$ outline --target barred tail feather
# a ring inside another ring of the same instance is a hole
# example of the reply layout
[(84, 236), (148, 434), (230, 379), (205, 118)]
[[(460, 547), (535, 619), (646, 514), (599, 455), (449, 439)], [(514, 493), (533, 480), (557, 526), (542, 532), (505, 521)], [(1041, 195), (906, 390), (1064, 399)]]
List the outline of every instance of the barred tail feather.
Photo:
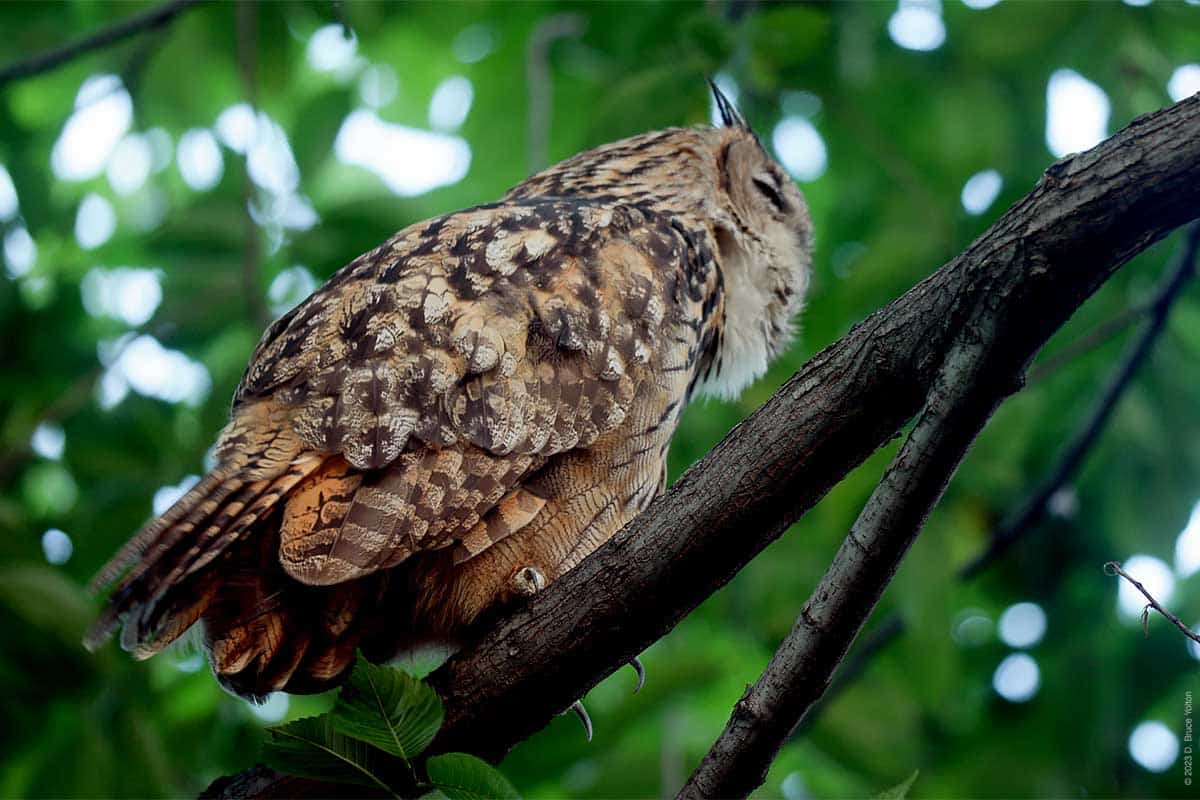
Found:
[(110, 597), (107, 606), (83, 642), (93, 650), (110, 637), (123, 622), (122, 646), (140, 658), (148, 658), (174, 640), (203, 615), (215, 595), (215, 584), (201, 571), (253, 528), (294, 485), (322, 463), (318, 456), (295, 459), (275, 476), (248, 481), (242, 478), (248, 470), (233, 471), (227, 466), (218, 467), (165, 514), (145, 527), (100, 573), (92, 584), (104, 586), (129, 570)]
[(196, 511), (201, 504), (212, 495), (212, 499), (219, 503), (230, 493), (240, 487), (240, 481), (236, 481), (236, 471), (219, 466), (208, 474), (163, 514), (149, 522), (114, 555), (89, 582), (89, 592), (98, 592), (110, 585), (128, 569), (140, 561), (150, 548), (171, 531), (184, 516)]

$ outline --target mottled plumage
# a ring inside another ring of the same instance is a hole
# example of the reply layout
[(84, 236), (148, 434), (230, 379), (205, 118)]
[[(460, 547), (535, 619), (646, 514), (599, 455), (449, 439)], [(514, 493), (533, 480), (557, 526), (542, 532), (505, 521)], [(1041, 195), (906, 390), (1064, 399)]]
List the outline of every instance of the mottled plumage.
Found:
[(358, 646), (377, 659), (426, 641), (455, 641), (488, 610), (517, 595), (532, 593), (574, 566), (642, 510), (664, 488), (666, 452), (683, 405), (697, 389), (731, 397), (760, 374), (785, 344), (808, 283), (811, 236), (801, 194), (726, 102), (724, 127), (653, 132), (587, 151), (526, 180), (499, 201), (412, 225), (348, 265), (265, 333), (236, 392), (231, 421), (218, 439), (216, 468), (163, 516), (147, 525), (97, 577), (99, 585), (121, 579), (88, 642), (95, 645), (123, 624), (122, 644), (142, 658), (151, 655), (201, 620), (214, 669), (224, 684), (241, 694), (322, 690), (346, 674)]

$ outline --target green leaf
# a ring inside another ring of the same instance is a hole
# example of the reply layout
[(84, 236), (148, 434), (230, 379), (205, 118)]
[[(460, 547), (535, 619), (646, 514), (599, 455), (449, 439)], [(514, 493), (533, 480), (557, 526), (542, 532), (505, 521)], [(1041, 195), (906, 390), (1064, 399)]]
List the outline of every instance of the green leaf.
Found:
[(905, 800), (911, 788), (919, 774), (919, 770), (915, 770), (906, 780), (899, 784), (883, 791), (876, 795), (876, 800)]
[(288, 774), (327, 781), (376, 786), (392, 791), (380, 775), (385, 773), (387, 756), (365, 742), (346, 736), (334, 728), (329, 714), (301, 719), (285, 725), (267, 729), (267, 739), (264, 755), (270, 765)]
[(520, 795), (507, 778), (492, 766), (478, 757), (464, 753), (450, 753), (429, 758), (425, 767), (431, 783), (450, 800), (520, 800)]
[(330, 714), (331, 722), (340, 733), (368, 743), (386, 752), (409, 761), (422, 752), (433, 739), (442, 723), (443, 711), (440, 699), (434, 690), (423, 682), (396, 668), (372, 665), (360, 655), (349, 680), (339, 693), (337, 701)]

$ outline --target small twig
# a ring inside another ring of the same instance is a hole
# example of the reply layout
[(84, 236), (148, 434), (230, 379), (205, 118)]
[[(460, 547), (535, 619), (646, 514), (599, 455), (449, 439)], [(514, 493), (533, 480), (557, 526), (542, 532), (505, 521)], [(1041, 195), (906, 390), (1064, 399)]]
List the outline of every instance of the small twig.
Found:
[(173, 0), (141, 14), (130, 17), (101, 31), (59, 48), (39, 54), (26, 60), (15, 62), (0, 70), (0, 85), (19, 79), (34, 76), (54, 69), (80, 56), (109, 46), (142, 32), (162, 27), (168, 24), (182, 12), (196, 4), (199, 0)]
[(1174, 614), (1160, 605), (1144, 586), (1144, 585), (1129, 574), (1116, 562), (1112, 561), (1103, 564), (1104, 573), (1110, 576), (1120, 576), (1132, 584), (1148, 601), (1142, 612), (1142, 622), (1144, 631), (1148, 634), (1148, 620), (1149, 610), (1152, 609), (1156, 611), (1176, 626), (1183, 634), (1196, 643), (1200, 645), (1200, 635), (1193, 631), (1187, 626)]
[(529, 101), (528, 156), (530, 173), (536, 172), (544, 167), (548, 160), (548, 143), (552, 106), (552, 83), (548, 58), (550, 45), (556, 40), (580, 35), (586, 27), (586, 17), (577, 13), (563, 13), (550, 16), (542, 20), (531, 33), (527, 49), (526, 73)]

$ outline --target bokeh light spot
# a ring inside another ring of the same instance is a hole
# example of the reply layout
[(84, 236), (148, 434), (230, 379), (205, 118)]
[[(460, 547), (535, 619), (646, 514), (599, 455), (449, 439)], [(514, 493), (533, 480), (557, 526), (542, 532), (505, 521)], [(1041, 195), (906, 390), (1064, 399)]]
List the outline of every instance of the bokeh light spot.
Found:
[(171, 403), (182, 403), (192, 406), (200, 405), (211, 389), (211, 378), (204, 365), (189, 358), (182, 352), (165, 348), (151, 335), (139, 335), (131, 339), (123, 337), (115, 342), (100, 342), (101, 362), (108, 366), (98, 386), (98, 400), (103, 408), (109, 409), (120, 403), (131, 389), (139, 394)]
[(270, 724), (274, 724), (283, 720), (288, 712), (289, 704), (289, 699), (287, 694), (283, 692), (274, 692), (269, 694), (264, 702), (257, 704), (247, 701), (249, 707), (254, 716), (263, 722)]
[(81, 202), (77, 212), (74, 231), (76, 239), (81, 248), (88, 250), (94, 249), (106, 243), (115, 232), (117, 223), (116, 213), (111, 203), (105, 198), (93, 192), (86, 195)]
[(65, 447), (65, 432), (60, 425), (48, 422), (41, 422), (35, 429), (31, 437), (30, 446), (33, 452), (40, 457), (52, 460), (58, 460), (62, 457)]
[(4, 236), (4, 253), (8, 275), (13, 278), (17, 278), (27, 275), (33, 268), (36, 262), (37, 254), (37, 245), (25, 227), (21, 226), (12, 227)]
[(431, 127), (437, 130), (448, 132), (456, 131), (464, 123), (473, 101), (473, 87), (470, 80), (461, 76), (452, 76), (441, 82), (435, 90), (432, 96), (428, 114)]
[(142, 325), (151, 318), (162, 301), (161, 274), (157, 269), (122, 267), (111, 270), (97, 267), (87, 271), (81, 283), (81, 297), (85, 309), (91, 316), (117, 319), (132, 327)]
[(992, 205), (998, 196), (1003, 186), (1003, 180), (999, 172), (993, 168), (973, 174), (964, 184), (961, 195), (961, 202), (968, 214), (975, 216), (982, 214)]
[(117, 76), (109, 74), (90, 76), (83, 82), (77, 96), (74, 111), (67, 120), (51, 151), (51, 167), (57, 178), (69, 181), (82, 181), (95, 177), (101, 173), (114, 149), (132, 123), (132, 99)]
[(108, 163), (106, 173), (107, 179), (114, 192), (123, 196), (130, 195), (142, 187), (151, 174), (154, 163), (154, 154), (148, 138), (140, 134), (129, 134), (122, 138), (115, 148)]
[(1176, 67), (1167, 83), (1167, 91), (1172, 100), (1177, 102), (1191, 96), (1200, 91), (1200, 64), (1190, 63)]
[(779, 161), (794, 178), (803, 181), (813, 181), (819, 178), (825, 173), (827, 166), (827, 153), (825, 143), (813, 124), (803, 117), (797, 116), (789, 116), (783, 118), (775, 127), (772, 134), (772, 144)]
[(236, 153), (245, 154), (254, 140), (257, 123), (257, 119), (253, 109), (248, 103), (239, 103), (225, 109), (218, 115), (215, 126), (218, 136), (223, 144)]
[(1003, 612), (998, 622), (998, 632), (1001, 640), (1010, 647), (1019, 648), (1029, 648), (1041, 641), (1046, 631), (1047, 621), (1045, 613), (1039, 605), (1031, 602), (1023, 602), (1012, 605)]
[(8, 170), (0, 163), (0, 222), (7, 222), (16, 216), (19, 207), (18, 198), (14, 184)]
[(994, 628), (994, 624), (991, 618), (981, 609), (973, 608), (965, 608), (954, 617), (951, 628), (951, 635), (955, 642), (964, 647), (976, 647), (985, 644), (991, 640)]
[(299, 183), (299, 170), (285, 132), (280, 125), (264, 113), (259, 112), (254, 128), (254, 135), (247, 151), (247, 171), (256, 185), (275, 194), (286, 194), (295, 190)]
[(306, 60), (313, 69), (322, 72), (341, 72), (353, 66), (356, 60), (358, 42), (352, 31), (349, 37), (341, 24), (335, 23), (326, 25), (316, 30), (309, 39), (306, 48)]
[(463, 63), (475, 63), (481, 60), (494, 51), (496, 44), (496, 36), (489, 26), (482, 24), (472, 24), (461, 31), (454, 39), (451, 47), (454, 58)]
[(277, 317), (281, 316), (307, 298), (315, 289), (318, 282), (309, 270), (303, 266), (297, 265), (280, 271), (273, 279), (268, 290), (268, 298), (272, 313)]
[(1015, 703), (1026, 702), (1036, 694), (1040, 685), (1040, 672), (1036, 661), (1026, 653), (1015, 653), (1006, 657), (998, 666), (993, 675), (993, 688), (1002, 698)]
[(57, 528), (51, 528), (44, 532), (41, 539), (41, 544), (45, 558), (50, 564), (59, 565), (66, 563), (70, 558), (73, 552), (73, 543), (69, 535)]
[(888, 33), (893, 42), (903, 48), (916, 51), (929, 51), (937, 49), (946, 41), (946, 29), (941, 14), (941, 0), (900, 0), (897, 9), (890, 17), (888, 23)]
[(398, 80), (395, 72), (390, 66), (379, 64), (371, 66), (364, 71), (360, 77), (358, 85), (359, 96), (364, 105), (374, 108), (381, 108), (394, 100), (398, 91)]
[(1152, 772), (1164, 772), (1174, 764), (1179, 754), (1179, 740), (1175, 733), (1163, 723), (1158, 721), (1145, 721), (1136, 726), (1129, 737), (1128, 748), (1130, 755), (1135, 762), (1145, 769)]
[(1174, 562), (1175, 571), (1180, 578), (1188, 578), (1200, 569), (1200, 501), (1193, 508), (1188, 521), (1183, 530), (1176, 539)]
[(198, 191), (206, 191), (217, 185), (223, 174), (223, 158), (216, 138), (208, 129), (194, 128), (185, 132), (179, 140), (176, 157), (180, 174), (185, 183), (192, 189)]
[(372, 111), (360, 109), (351, 113), (344, 122), (335, 140), (335, 154), (343, 163), (361, 166), (375, 173), (391, 191), (401, 196), (415, 196), (462, 180), (467, 174), (471, 159), (471, 151), (465, 140), (460, 137), (420, 130), (384, 121)]
[(1059, 69), (1052, 74), (1047, 85), (1047, 106), (1046, 139), (1049, 150), (1057, 158), (1090, 149), (1106, 137), (1111, 105), (1105, 92), (1097, 85), (1073, 70)]

